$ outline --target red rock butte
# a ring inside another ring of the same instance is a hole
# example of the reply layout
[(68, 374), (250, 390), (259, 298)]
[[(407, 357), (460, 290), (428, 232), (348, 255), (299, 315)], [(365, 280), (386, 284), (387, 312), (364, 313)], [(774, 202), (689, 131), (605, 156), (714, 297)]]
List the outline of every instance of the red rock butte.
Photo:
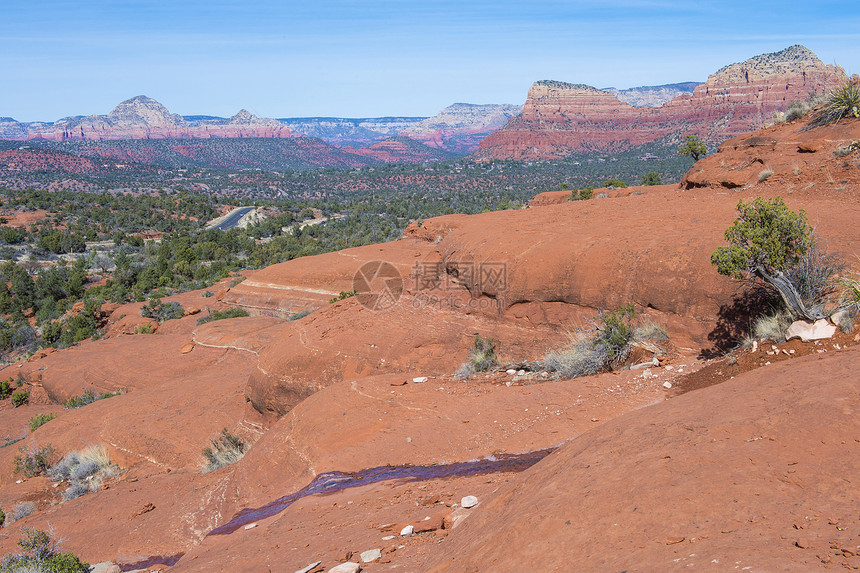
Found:
[(726, 66), (710, 76), (706, 82), (696, 87), (691, 95), (681, 95), (659, 107), (636, 107), (621, 101), (611, 93), (588, 86), (552, 81), (538, 81), (531, 87), (521, 115), (513, 119), (503, 128), (483, 140), (475, 157), (479, 159), (556, 159), (575, 153), (619, 151), (644, 144), (662, 141), (677, 144), (686, 135), (695, 135), (707, 143), (717, 144), (731, 137), (761, 128), (770, 120), (775, 112), (786, 109), (791, 101), (806, 101), (812, 93), (821, 94), (845, 78), (844, 72), (836, 66), (823, 64), (814, 53), (802, 46), (796, 45), (775, 53), (760, 55), (743, 62)]

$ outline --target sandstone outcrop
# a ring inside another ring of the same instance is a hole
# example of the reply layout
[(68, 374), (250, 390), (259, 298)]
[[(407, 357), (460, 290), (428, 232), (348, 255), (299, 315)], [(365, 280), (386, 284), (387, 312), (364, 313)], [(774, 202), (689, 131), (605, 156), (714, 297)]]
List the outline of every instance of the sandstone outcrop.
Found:
[(697, 86), (691, 95), (682, 95), (658, 107), (635, 107), (621, 101), (611, 93), (588, 86), (552, 81), (538, 81), (530, 89), (522, 114), (482, 141), (476, 157), (480, 159), (549, 159), (563, 157), (577, 152), (616, 151), (656, 141), (676, 142), (691, 134), (711, 144), (717, 144), (731, 137), (763, 127), (776, 111), (784, 110), (792, 100), (804, 101), (813, 93), (822, 93), (844, 77), (844, 72), (835, 66), (823, 64), (809, 49), (796, 45), (776, 53), (757, 56), (744, 62), (726, 66), (710, 76), (704, 84)]

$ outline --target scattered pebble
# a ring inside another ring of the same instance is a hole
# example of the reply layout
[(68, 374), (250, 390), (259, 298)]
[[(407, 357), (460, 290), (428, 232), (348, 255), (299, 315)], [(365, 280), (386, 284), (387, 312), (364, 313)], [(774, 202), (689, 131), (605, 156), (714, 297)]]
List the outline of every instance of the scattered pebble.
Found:
[(245, 530), (249, 530), (254, 528), (257, 527), (257, 522), (246, 525), (244, 528)]
[(414, 531), (414, 527), (411, 525), (407, 525), (400, 531), (400, 535), (403, 536), (410, 536), (412, 535)]
[(416, 377), (412, 379), (413, 383), (424, 383), (428, 381), (428, 377), (424, 376), (420, 377)]
[(470, 508), (476, 506), (478, 503), (478, 499), (474, 496), (470, 495), (462, 498), (461, 501), (461, 507), (466, 508)]
[(346, 562), (329, 569), (327, 573), (357, 573), (361, 570), (361, 566), (357, 563), (353, 562)]
[(392, 535), (388, 535), (390, 536), (385, 536), (381, 538), (381, 540), (386, 541), (388, 541), (396, 538), (396, 536)]
[(526, 374), (525, 370), (519, 370), (516, 374), (519, 376), (522, 376)]
[(663, 387), (667, 389), (673, 388), (672, 387), (672, 383), (668, 381), (667, 381), (663, 383)]
[(507, 371), (506, 369), (506, 374), (511, 375), (513, 375), (512, 376), (517, 374), (517, 371), (514, 369), (508, 369)]
[(380, 549), (374, 549), (365, 551), (360, 554), (361, 561), (364, 563), (369, 563), (381, 558), (382, 554)]

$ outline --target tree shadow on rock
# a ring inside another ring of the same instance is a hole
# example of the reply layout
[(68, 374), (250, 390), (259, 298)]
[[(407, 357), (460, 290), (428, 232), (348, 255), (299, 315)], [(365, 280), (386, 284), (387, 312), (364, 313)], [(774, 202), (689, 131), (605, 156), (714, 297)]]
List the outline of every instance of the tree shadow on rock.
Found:
[(708, 340), (712, 343), (713, 347), (702, 350), (699, 357), (706, 359), (717, 358), (726, 354), (738, 346), (746, 335), (751, 332), (753, 323), (763, 312), (774, 304), (774, 294), (763, 287), (754, 286), (749, 287), (734, 295), (731, 304), (722, 305), (719, 312), (716, 327), (708, 336)]

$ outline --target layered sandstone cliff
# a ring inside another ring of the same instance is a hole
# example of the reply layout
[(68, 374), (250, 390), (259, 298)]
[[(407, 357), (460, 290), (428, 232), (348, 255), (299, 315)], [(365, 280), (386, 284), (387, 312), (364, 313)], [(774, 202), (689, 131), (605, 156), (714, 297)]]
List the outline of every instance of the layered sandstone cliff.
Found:
[(48, 125), (31, 126), (26, 138), (56, 141), (73, 140), (161, 139), (220, 138), (260, 137), (277, 138), (294, 137), (295, 134), (277, 120), (257, 117), (245, 110), (240, 111), (228, 120), (212, 119), (192, 124), (179, 115), (170, 113), (162, 104), (147, 96), (137, 96), (121, 103), (106, 116), (92, 115), (81, 118), (67, 118)]
[(485, 159), (547, 159), (563, 157), (577, 152), (616, 151), (660, 140), (680, 140), (684, 135), (693, 134), (714, 145), (731, 137), (762, 127), (776, 111), (784, 109), (794, 100), (805, 100), (813, 93), (821, 93), (844, 77), (844, 72), (836, 66), (826, 65), (812, 52), (803, 46), (795, 45), (776, 53), (757, 56), (746, 61), (724, 67), (694, 89), (692, 95), (681, 95), (659, 107), (636, 107), (621, 101), (612, 93), (588, 86), (552, 81), (538, 81), (530, 89), (522, 114), (481, 142), (477, 157)]

